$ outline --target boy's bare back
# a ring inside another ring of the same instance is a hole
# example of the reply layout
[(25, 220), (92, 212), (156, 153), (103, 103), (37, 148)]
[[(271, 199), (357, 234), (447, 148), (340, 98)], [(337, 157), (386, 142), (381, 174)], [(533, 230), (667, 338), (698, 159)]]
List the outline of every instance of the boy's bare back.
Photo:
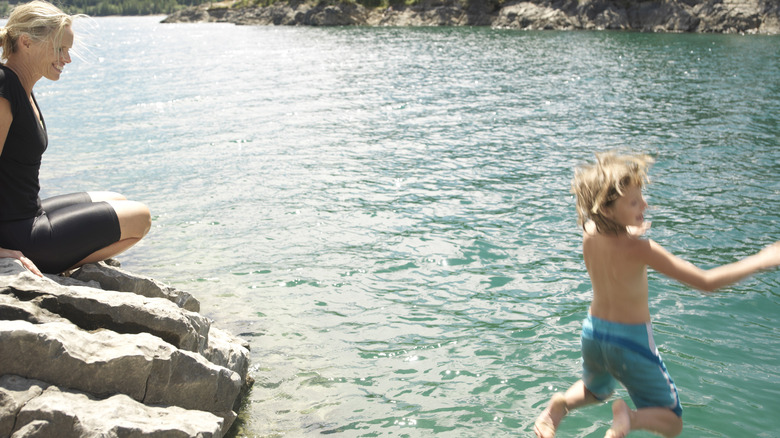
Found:
[(641, 260), (640, 254), (644, 251), (649, 241), (625, 235), (608, 235), (597, 233), (592, 225), (583, 235), (583, 253), (586, 266), (591, 279), (593, 291), (593, 297), (590, 308), (590, 313), (600, 319), (627, 324), (639, 324), (649, 322), (647, 267)]
[[(712, 291), (736, 282), (760, 270), (780, 266), (780, 241), (738, 261), (707, 270), (702, 269), (672, 254), (652, 240), (641, 237), (650, 225), (643, 216), (647, 205), (642, 194), (648, 166), (654, 161), (647, 155), (622, 156), (613, 153), (597, 154), (598, 163), (578, 168), (572, 186), (577, 202), (578, 223), (583, 227), (583, 256), (592, 283), (593, 295), (589, 316), (583, 323), (583, 378), (574, 384), (563, 394), (555, 394), (534, 424), (534, 431), (539, 438), (553, 438), (561, 421), (570, 410), (604, 400), (614, 379), (632, 387), (635, 394), (641, 393), (643, 398), (633, 399), (638, 408), (632, 411), (620, 398), (613, 403), (613, 424), (606, 437), (622, 437), (634, 430), (648, 430), (666, 437), (676, 437), (682, 430), (682, 412), (676, 388), (668, 375), (654, 345), (648, 302), (647, 268), (703, 291)], [(643, 347), (638, 337), (647, 342), (646, 351), (653, 360), (632, 362), (632, 367), (643, 376), (639, 381), (626, 374), (613, 375), (601, 361), (624, 361), (622, 353), (617, 360), (605, 352), (626, 347), (618, 342), (606, 350), (603, 345), (614, 342), (609, 336), (617, 330), (623, 336), (633, 336), (637, 346)], [(636, 330), (635, 324), (644, 325), (646, 332)], [(659, 370), (657, 378), (647, 379), (649, 375)]]

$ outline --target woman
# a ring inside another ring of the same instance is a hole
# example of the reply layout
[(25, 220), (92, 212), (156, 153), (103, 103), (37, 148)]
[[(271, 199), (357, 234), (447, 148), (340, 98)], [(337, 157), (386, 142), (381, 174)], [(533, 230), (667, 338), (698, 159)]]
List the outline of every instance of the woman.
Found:
[(40, 200), (38, 175), (42, 155), (48, 144), (46, 126), (33, 93), (33, 87), (41, 78), (57, 81), (65, 65), (71, 62), (69, 52), (73, 45), (72, 17), (45, 1), (37, 0), (14, 8), (5, 27), (0, 28), (0, 44), (4, 63), (0, 65), (0, 258), (18, 258), (32, 273), (59, 273), (82, 265), (107, 259), (131, 247), (146, 235), (151, 225), (150, 212), (144, 204), (128, 200), (114, 192), (89, 192), (64, 195), (44, 200)]

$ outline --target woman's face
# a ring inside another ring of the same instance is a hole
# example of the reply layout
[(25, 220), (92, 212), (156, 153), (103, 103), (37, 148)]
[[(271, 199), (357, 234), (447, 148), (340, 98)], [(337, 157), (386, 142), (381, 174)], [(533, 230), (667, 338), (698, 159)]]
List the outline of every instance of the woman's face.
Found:
[(71, 62), (69, 52), (73, 45), (74, 41), (74, 34), (70, 26), (66, 26), (63, 30), (61, 41), (58, 47), (54, 47), (53, 38), (40, 44), (40, 50), (39, 55), (41, 72), (42, 76), (50, 80), (55, 81), (59, 79), (65, 65)]

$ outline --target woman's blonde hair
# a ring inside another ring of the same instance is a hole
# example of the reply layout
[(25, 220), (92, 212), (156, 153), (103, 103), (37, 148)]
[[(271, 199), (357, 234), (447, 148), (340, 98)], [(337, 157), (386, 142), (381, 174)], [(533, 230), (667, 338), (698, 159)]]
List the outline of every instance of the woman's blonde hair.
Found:
[(5, 26), (0, 29), (0, 45), (2, 49), (2, 60), (6, 60), (17, 48), (17, 43), (21, 35), (28, 35), (34, 42), (43, 42), (50, 38), (55, 48), (59, 47), (65, 28), (72, 25), (73, 17), (65, 13), (51, 3), (41, 0), (35, 0), (14, 7)]
[(622, 155), (614, 152), (596, 153), (597, 163), (580, 166), (576, 169), (572, 185), (572, 191), (576, 197), (576, 205), (578, 216), (578, 224), (584, 229), (588, 219), (593, 221), (598, 233), (620, 234), (626, 231), (624, 226), (619, 225), (604, 215), (604, 208), (610, 207), (619, 197), (623, 196), (624, 189), (634, 185), (642, 188), (645, 182), (649, 182), (647, 171), (654, 161), (652, 157), (642, 154)]

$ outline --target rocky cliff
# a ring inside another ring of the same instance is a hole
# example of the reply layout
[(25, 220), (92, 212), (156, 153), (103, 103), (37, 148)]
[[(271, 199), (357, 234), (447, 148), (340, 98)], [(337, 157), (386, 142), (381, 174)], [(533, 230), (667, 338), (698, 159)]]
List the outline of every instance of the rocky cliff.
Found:
[(189, 294), (104, 263), (87, 265), (77, 270), (69, 277), (51, 276), (40, 278), (28, 272), (14, 259), (0, 259), (0, 437), (167, 437), (223, 437), (234, 421), (242, 398), (251, 383), (248, 368), (248, 344), (214, 326), (213, 322), (199, 314), (199, 302)]
[(775, 0), (534, 0), (501, 2), (497, 0), (426, 0), (419, 5), (371, 9), (351, 1), (325, 0), (315, 3), (298, 0), (280, 1), (268, 6), (247, 8), (234, 7), (232, 1), (222, 2), (185, 9), (166, 18), (163, 22), (227, 22), (246, 25), (377, 26), (488, 26), (502, 28), (533, 30), (551, 29), (566, 30), (628, 30), (650, 32), (702, 32), (780, 34), (780, 2)]

